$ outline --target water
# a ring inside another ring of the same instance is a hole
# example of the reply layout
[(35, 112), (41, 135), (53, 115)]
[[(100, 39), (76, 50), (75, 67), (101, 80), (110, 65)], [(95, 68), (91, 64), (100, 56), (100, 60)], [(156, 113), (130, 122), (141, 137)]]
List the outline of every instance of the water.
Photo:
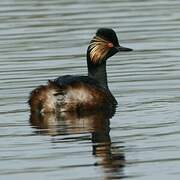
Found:
[[(180, 179), (180, 173), (180, 139), (179, 121), (180, 113), (179, 109), (180, 105), (180, 37), (179, 33), (180, 25), (180, 2), (176, 0), (153, 0), (149, 1), (135, 0), (117, 0), (109, 1), (105, 0), (95, 1), (76, 0), (60, 1), (56, 0), (46, 1), (32, 0), (28, 1), (18, 0), (1, 0), (0, 5), (0, 138), (0, 179), (48, 179), (78, 180), (85, 179), (142, 179)], [(60, 75), (69, 74), (87, 74), (85, 56), (87, 45), (98, 27), (107, 27), (114, 28), (118, 35), (121, 44), (134, 49), (134, 52), (117, 54), (108, 61), (108, 76), (110, 88), (119, 103), (116, 114), (112, 118), (99, 114), (91, 114), (80, 117), (71, 114), (63, 115), (59, 118), (50, 116), (32, 121), (27, 103), (29, 92), (38, 85), (45, 84), (48, 79), (52, 79)]]

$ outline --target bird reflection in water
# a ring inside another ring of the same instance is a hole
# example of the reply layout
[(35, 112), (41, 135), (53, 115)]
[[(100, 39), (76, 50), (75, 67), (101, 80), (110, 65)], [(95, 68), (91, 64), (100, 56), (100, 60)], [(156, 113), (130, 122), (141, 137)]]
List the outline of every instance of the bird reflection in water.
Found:
[(123, 147), (118, 147), (114, 145), (111, 141), (110, 132), (110, 119), (114, 115), (114, 111), (109, 112), (107, 111), (89, 112), (74, 113), (69, 112), (59, 113), (61, 114), (48, 113), (44, 115), (35, 113), (31, 114), (30, 121), (31, 125), (36, 128), (38, 133), (41, 133), (47, 135), (55, 136), (66, 135), (83, 134), (91, 133), (92, 149), (92, 154), (96, 157), (97, 161), (94, 166), (102, 166), (105, 173), (105, 179), (109, 180), (110, 179), (119, 179), (124, 177), (123, 172), (123, 168), (125, 165), (125, 157), (123, 151)]

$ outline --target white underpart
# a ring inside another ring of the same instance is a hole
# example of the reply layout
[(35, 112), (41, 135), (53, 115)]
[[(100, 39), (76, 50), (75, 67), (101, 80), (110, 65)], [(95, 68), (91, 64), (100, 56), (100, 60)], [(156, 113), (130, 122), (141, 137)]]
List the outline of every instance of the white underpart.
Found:
[(73, 103), (81, 102), (79, 103), (87, 102), (92, 100), (92, 94), (89, 93), (89, 91), (82, 87), (83, 88), (73, 89), (73, 88), (68, 91), (67, 97), (67, 101), (69, 100)]

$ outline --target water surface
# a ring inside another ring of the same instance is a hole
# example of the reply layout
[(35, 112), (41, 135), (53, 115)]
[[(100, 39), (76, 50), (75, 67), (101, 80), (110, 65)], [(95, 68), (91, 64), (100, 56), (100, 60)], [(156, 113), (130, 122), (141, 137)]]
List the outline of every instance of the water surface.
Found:
[[(0, 135), (1, 153), (0, 179), (53, 179), (73, 180), (90, 179), (165, 179), (180, 179), (179, 169), (180, 165), (180, 132), (179, 128), (180, 106), (180, 37), (179, 33), (180, 25), (180, 0), (153, 0), (149, 1), (135, 0), (117, 0), (109, 1), (105, 0), (95, 1), (76, 0), (60, 1), (56, 0), (46, 1), (32, 0), (28, 1), (18, 0), (1, 0), (0, 5), (0, 126)], [(122, 45), (133, 48), (134, 52), (118, 54), (108, 60), (108, 76), (110, 88), (119, 103), (115, 115), (111, 118), (102, 114), (90, 114), (80, 117), (70, 114), (59, 117), (49, 116), (32, 121), (27, 103), (29, 92), (38, 85), (46, 83), (48, 79), (52, 79), (60, 75), (69, 74), (87, 74), (85, 57), (87, 45), (98, 27), (107, 27), (112, 28), (116, 31)]]

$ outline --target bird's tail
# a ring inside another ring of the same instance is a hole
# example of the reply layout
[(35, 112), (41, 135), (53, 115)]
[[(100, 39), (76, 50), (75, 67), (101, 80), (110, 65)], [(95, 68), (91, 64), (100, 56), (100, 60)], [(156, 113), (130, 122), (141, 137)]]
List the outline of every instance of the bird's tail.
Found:
[(31, 112), (41, 113), (50, 112), (55, 112), (56, 107), (56, 99), (54, 95), (55, 94), (57, 93), (57, 87), (54, 83), (50, 82), (49, 81), (48, 85), (44, 85), (40, 86), (32, 91), (30, 95), (28, 103), (29, 103)]

